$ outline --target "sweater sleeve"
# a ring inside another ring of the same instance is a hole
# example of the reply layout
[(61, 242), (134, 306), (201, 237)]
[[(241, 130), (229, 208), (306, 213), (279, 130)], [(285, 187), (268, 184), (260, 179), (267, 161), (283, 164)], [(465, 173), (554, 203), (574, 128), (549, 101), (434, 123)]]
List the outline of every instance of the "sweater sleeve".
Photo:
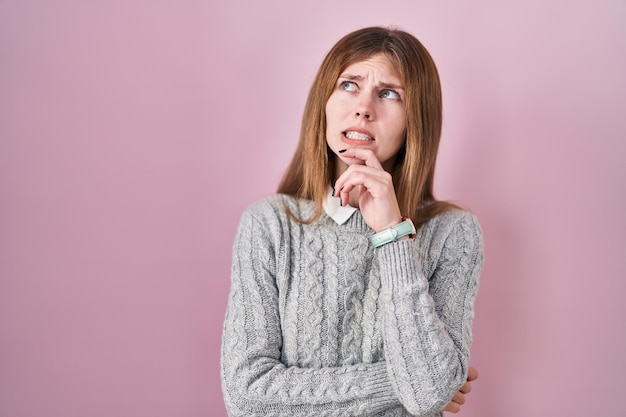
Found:
[(426, 415), (442, 409), (466, 380), (471, 340), (471, 329), (474, 313), (474, 303), (477, 292), (479, 274), (483, 263), (482, 235), (476, 219), (468, 212), (456, 217), (443, 241), (434, 271), (430, 277), (424, 276), (423, 259), (419, 258), (415, 241), (403, 240), (377, 248), (376, 253), (381, 266), (381, 281), (384, 300), (384, 328), (383, 333), (385, 352), (389, 375), (398, 398), (405, 408), (414, 415)]
[(259, 218), (247, 212), (242, 217), (234, 244), (231, 278), (231, 287), (223, 332), (221, 359), (222, 390), (229, 416), (339, 416), (356, 415), (369, 416), (399, 404), (390, 381), (385, 362), (328, 368), (304, 368), (287, 366), (281, 362), (282, 337), (279, 310), (279, 300), (275, 274), (277, 254), (281, 249), (282, 238), (273, 230), (272, 219)]

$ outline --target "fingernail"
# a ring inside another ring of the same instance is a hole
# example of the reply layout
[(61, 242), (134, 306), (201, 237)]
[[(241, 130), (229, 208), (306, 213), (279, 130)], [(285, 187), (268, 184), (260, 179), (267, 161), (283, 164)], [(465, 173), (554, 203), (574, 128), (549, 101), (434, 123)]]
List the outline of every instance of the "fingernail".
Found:
[(331, 196), (333, 196), (334, 198), (335, 194), (335, 189), (333, 188)]
[(338, 153), (343, 153), (347, 151), (347, 149), (341, 149), (343, 150), (339, 150)]

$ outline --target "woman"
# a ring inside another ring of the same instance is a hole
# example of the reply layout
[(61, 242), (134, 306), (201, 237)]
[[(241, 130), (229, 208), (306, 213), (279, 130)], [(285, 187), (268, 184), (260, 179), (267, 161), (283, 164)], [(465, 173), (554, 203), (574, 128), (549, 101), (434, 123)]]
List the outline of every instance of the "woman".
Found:
[(481, 232), (474, 216), (448, 203), (437, 201), (433, 195), (433, 177), (442, 121), (441, 91), (437, 71), (429, 54), (417, 39), (404, 31), (375, 27), (350, 32), (333, 47), (321, 65), (306, 102), (299, 145), (276, 194), (250, 206), (242, 216), (233, 250), (232, 285), (224, 328), (222, 354), (222, 382), (226, 406), (231, 416), (340, 416), (440, 416), (443, 411), (458, 411), (476, 371), (468, 366), (473, 308), (483, 256)]

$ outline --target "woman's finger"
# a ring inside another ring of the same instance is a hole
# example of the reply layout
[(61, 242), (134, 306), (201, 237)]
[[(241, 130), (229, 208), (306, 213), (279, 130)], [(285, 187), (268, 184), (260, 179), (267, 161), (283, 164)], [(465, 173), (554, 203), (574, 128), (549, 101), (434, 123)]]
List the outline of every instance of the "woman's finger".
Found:
[(362, 187), (375, 198), (385, 198), (392, 195), (395, 199), (395, 194), (393, 191), (393, 182), (391, 176), (385, 171), (362, 165), (352, 165), (338, 178), (334, 185), (335, 191), (335, 195), (342, 198), (342, 204), (348, 198), (351, 191), (358, 186)]
[(470, 382), (465, 382), (462, 387), (461, 387), (459, 391), (465, 394), (471, 392), (471, 386)]
[(378, 169), (383, 170), (382, 165), (372, 150), (358, 147), (348, 148), (339, 152), (342, 158), (352, 158), (358, 161), (362, 162), (362, 164), (370, 167)]
[(454, 401), (450, 401), (442, 411), (447, 412), (454, 413), (458, 413), (461, 409), (460, 405), (454, 402)]
[(465, 396), (461, 391), (457, 391), (453, 397), (452, 401), (456, 403), (461, 405), (465, 404), (466, 398), (465, 400)]
[(473, 381), (477, 379), (479, 375), (477, 369), (471, 366), (469, 366), (468, 371), (467, 380), (469, 381)]
[(461, 407), (465, 402), (465, 395), (459, 391), (457, 391), (450, 402), (447, 404), (443, 411), (451, 412), (455, 413), (460, 411)]

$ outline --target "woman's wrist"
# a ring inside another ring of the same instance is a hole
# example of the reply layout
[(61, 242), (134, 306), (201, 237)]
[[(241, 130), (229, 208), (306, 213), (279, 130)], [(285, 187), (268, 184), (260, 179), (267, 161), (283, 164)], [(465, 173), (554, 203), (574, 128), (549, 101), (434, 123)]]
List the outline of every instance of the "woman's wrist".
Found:
[(373, 247), (377, 248), (384, 245), (404, 238), (415, 237), (416, 230), (411, 219), (403, 216), (401, 222), (374, 234), (370, 237), (370, 241)]

